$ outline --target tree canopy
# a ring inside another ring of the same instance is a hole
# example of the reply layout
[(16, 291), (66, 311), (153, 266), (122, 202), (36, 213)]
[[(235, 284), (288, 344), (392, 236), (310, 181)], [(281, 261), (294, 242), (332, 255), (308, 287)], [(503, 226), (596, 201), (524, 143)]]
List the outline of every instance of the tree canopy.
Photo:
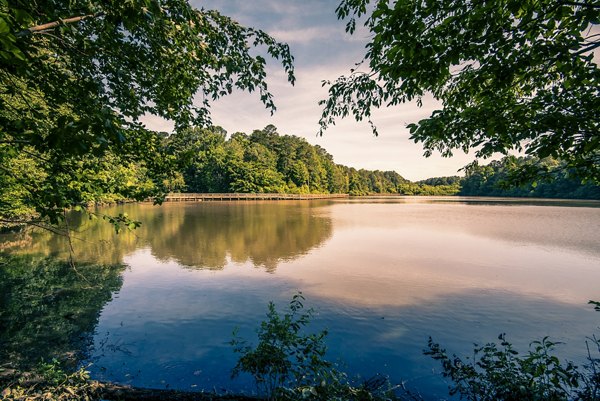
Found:
[(364, 59), (348, 75), (323, 84), (329, 86), (329, 97), (321, 102), (324, 108), (321, 120), (321, 133), (339, 117), (354, 116), (357, 120), (368, 119), (377, 135), (371, 116), (372, 110), (381, 106), (393, 106), (415, 99), (420, 106), (425, 94), (432, 94), (442, 105), (427, 118), (408, 125), (412, 139), (423, 144), (426, 157), (436, 150), (449, 157), (455, 149), (475, 149), (478, 158), (515, 149), (540, 158), (551, 156), (564, 160), (570, 172), (600, 182), (600, 72), (593, 53), (600, 45), (600, 3), (596, 0), (565, 1), (561, 0), (490, 0), (470, 2), (459, 0), (342, 0), (337, 9), (338, 19), (348, 19), (346, 31), (354, 34), (358, 18), (367, 16), (364, 24), (371, 34)]
[(432, 188), (411, 183), (394, 171), (372, 171), (344, 166), (335, 163), (332, 156), (322, 147), (308, 143), (305, 139), (292, 135), (279, 135), (275, 126), (269, 125), (261, 130), (254, 130), (250, 135), (240, 132), (235, 133), (228, 138), (224, 130), (218, 127), (185, 129), (176, 132), (166, 140), (168, 149), (181, 164), (178, 168), (182, 178), (179, 189), (191, 192), (217, 193), (230, 192), (253, 193), (348, 193), (352, 195), (381, 194), (402, 194), (409, 184), (413, 194), (417, 189), (419, 194)]
[[(548, 157), (544, 159), (539, 159), (532, 157), (523, 157), (507, 156), (499, 160), (492, 161), (485, 166), (475, 162), (465, 167), (465, 176), (462, 180), (459, 195), (476, 196), (523, 197), (577, 199), (600, 199), (600, 186), (593, 183), (583, 183), (579, 180), (571, 177), (564, 162)], [(511, 185), (514, 176), (522, 173), (522, 171), (531, 171), (539, 178), (529, 182), (525, 182), (520, 186)]]
[(173, 178), (173, 157), (165, 153), (164, 135), (146, 128), (139, 120), (144, 116), (157, 116), (172, 121), (177, 129), (193, 125), (206, 126), (210, 124), (209, 102), (231, 93), (235, 89), (258, 92), (260, 100), (271, 112), (276, 109), (266, 83), (266, 55), (280, 60), (290, 83), (294, 84), (293, 59), (286, 44), (277, 42), (264, 32), (243, 26), (216, 11), (195, 9), (185, 0), (78, 0), (68, 1), (0, 0), (0, 187), (0, 218), (3, 222), (21, 220), (27, 215), (51, 222), (59, 221), (64, 209), (110, 193), (136, 200), (151, 196), (159, 198), (166, 190), (166, 182)]

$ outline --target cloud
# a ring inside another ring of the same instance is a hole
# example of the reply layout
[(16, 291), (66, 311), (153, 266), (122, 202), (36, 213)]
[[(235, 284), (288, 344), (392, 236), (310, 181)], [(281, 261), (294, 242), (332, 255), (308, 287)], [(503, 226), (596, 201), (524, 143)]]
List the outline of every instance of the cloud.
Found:
[(441, 175), (455, 175), (459, 169), (473, 160), (472, 156), (458, 152), (455, 157), (448, 159), (436, 154), (429, 158), (424, 158), (422, 146), (411, 141), (406, 124), (429, 116), (438, 104), (431, 96), (424, 99), (424, 107), (418, 108), (414, 102), (391, 108), (383, 108), (374, 112), (373, 119), (377, 125), (380, 133), (380, 137), (374, 137), (367, 122), (357, 122), (350, 118), (339, 120), (320, 137), (316, 136), (319, 129), (318, 121), (323, 109), (316, 103), (327, 96), (327, 88), (321, 87), (321, 80), (325, 78), (333, 78), (348, 71), (345, 65), (322, 66), (299, 69), (297, 84), (293, 87), (286, 83), (284, 73), (274, 68), (269, 71), (269, 86), (273, 93), (278, 110), (273, 116), (262, 106), (256, 95), (238, 92), (215, 103), (213, 109), (213, 121), (231, 133), (238, 131), (247, 132), (264, 127), (269, 124), (275, 125), (281, 134), (289, 134), (303, 137), (313, 144), (318, 144), (332, 154), (336, 162), (353, 167), (377, 170), (394, 170), (410, 180), (418, 180)]
[[(291, 134), (306, 138), (311, 144), (318, 144), (332, 154), (336, 162), (357, 168), (394, 170), (409, 179), (414, 180), (443, 175), (454, 175), (458, 169), (474, 159), (471, 155), (458, 154), (450, 159), (436, 155), (424, 159), (422, 146), (410, 140), (406, 124), (429, 116), (438, 104), (430, 98), (424, 98), (424, 107), (420, 108), (413, 103), (377, 110), (373, 114), (373, 119), (378, 126), (380, 137), (374, 137), (367, 122), (356, 122), (351, 118), (340, 120), (321, 137), (317, 137), (318, 123), (322, 110), (317, 101), (327, 97), (327, 89), (320, 86), (323, 79), (332, 80), (348, 72), (364, 54), (369, 32), (359, 26), (354, 36), (345, 34), (343, 21), (338, 21), (334, 11), (340, 0), (291, 0), (283, 2), (279, 0), (205, 0), (191, 2), (194, 6), (218, 10), (245, 25), (265, 30), (278, 40), (288, 42), (296, 60), (297, 83), (293, 88), (287, 81), (285, 73), (276, 61), (269, 62), (267, 67), (269, 89), (274, 95), (277, 111), (273, 116), (265, 109), (256, 93), (236, 92), (213, 103), (212, 112), (213, 124), (223, 126), (230, 134), (237, 131), (248, 132), (273, 123), (282, 134)], [(163, 119), (147, 116), (144, 120), (150, 128), (166, 130), (169, 126)]]
[(161, 117), (154, 115), (148, 114), (144, 114), (139, 120), (149, 129), (156, 131), (168, 132), (171, 133), (174, 128), (174, 123)]
[(255, 27), (269, 31), (277, 27), (300, 27), (309, 22), (321, 21), (322, 23), (335, 17), (335, 10), (340, 0), (288, 0), (283, 2), (279, 0), (255, 0), (251, 1), (243, 0), (194, 0), (190, 3), (197, 8), (214, 9), (218, 10), (222, 13), (231, 17), (243, 24)]
[(301, 44), (311, 43), (317, 40), (321, 40), (325, 38), (330, 38), (334, 37), (341, 38), (345, 36), (340, 30), (335, 27), (309, 27), (305, 28), (280, 30), (269, 31), (269, 34), (279, 41), (290, 43), (303, 43)]

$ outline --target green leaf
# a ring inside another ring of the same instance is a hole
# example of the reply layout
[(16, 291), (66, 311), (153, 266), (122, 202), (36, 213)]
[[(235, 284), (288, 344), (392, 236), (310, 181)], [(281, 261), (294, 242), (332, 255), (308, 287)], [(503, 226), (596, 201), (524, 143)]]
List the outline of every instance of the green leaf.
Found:
[(0, 17), (0, 34), (6, 34), (10, 33), (11, 29), (11, 27), (7, 21), (2, 17)]

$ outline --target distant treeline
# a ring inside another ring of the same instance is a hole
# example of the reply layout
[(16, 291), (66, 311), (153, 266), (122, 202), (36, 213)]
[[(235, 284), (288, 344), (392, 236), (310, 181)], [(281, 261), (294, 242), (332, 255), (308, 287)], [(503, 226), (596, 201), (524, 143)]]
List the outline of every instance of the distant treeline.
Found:
[[(578, 179), (574, 171), (569, 171), (561, 161), (549, 157), (542, 159), (526, 157), (507, 156), (500, 160), (493, 161), (486, 165), (479, 165), (476, 161), (465, 168), (465, 176), (461, 181), (460, 195), (473, 196), (527, 197), (578, 199), (600, 199), (600, 186), (593, 183), (585, 183)], [(523, 181), (522, 177), (537, 177), (534, 179), (527, 179)], [(514, 184), (520, 181), (520, 185)]]
[(335, 163), (332, 156), (321, 146), (309, 144), (305, 139), (291, 135), (280, 135), (272, 124), (261, 130), (256, 130), (249, 134), (238, 132), (230, 136), (221, 127), (184, 129), (165, 138), (169, 152), (178, 160), (179, 170), (176, 179), (168, 184), (170, 190), (175, 191), (207, 193), (346, 193), (352, 195), (387, 194), (414, 195), (447, 195), (600, 199), (600, 186), (590, 183), (583, 183), (558, 160), (550, 158), (541, 159), (509, 156), (485, 165), (475, 162), (464, 168), (465, 176), (436, 177), (416, 182), (410, 182), (394, 171), (356, 169)]
[(270, 125), (261, 130), (255, 130), (249, 135), (238, 132), (228, 137), (223, 129), (215, 127), (209, 129), (195, 128), (183, 130), (172, 135), (167, 139), (170, 150), (180, 162), (180, 177), (170, 184), (170, 189), (189, 192), (208, 193), (246, 192), (251, 193), (347, 193), (353, 195), (382, 194), (429, 195), (454, 195), (460, 190), (457, 179), (450, 183), (437, 183), (433, 185), (425, 183), (412, 183), (393, 171), (372, 171), (348, 167), (334, 163), (333, 158), (326, 150), (319, 146), (309, 144), (305, 139), (290, 135), (279, 135), (275, 127)]

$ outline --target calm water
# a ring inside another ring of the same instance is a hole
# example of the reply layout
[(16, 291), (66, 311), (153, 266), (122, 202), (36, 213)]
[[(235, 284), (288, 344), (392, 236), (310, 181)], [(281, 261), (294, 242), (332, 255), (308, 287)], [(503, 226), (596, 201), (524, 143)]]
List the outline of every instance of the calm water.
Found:
[[(366, 378), (376, 373), (388, 374), (392, 382), (403, 380), (429, 398), (446, 396), (446, 388), (437, 364), (421, 354), (430, 335), (452, 353), (469, 356), (473, 343), (493, 342), (502, 331), (523, 352), (531, 340), (547, 335), (566, 344), (559, 347), (559, 354), (581, 363), (585, 356), (584, 338), (598, 331), (600, 315), (587, 305), (588, 299), (600, 300), (600, 203), (412, 198), (302, 202), (267, 202), (168, 204), (163, 206), (131, 205), (101, 211), (108, 213), (125, 212), (144, 223), (138, 231), (113, 237), (109, 224), (73, 217), (72, 225), (79, 225), (74, 244), (78, 261), (123, 262), (122, 285), (100, 312), (88, 357), (93, 377), (146, 387), (190, 389), (254, 391), (248, 378), (228, 379), (237, 359), (228, 343), (236, 326), (243, 337), (254, 340), (254, 331), (264, 316), (270, 300), (283, 307), (298, 290), (307, 297), (307, 304), (315, 308), (314, 330), (328, 328), (328, 359), (339, 362), (348, 373)], [(38, 233), (22, 251), (64, 257), (67, 249), (64, 239)]]

